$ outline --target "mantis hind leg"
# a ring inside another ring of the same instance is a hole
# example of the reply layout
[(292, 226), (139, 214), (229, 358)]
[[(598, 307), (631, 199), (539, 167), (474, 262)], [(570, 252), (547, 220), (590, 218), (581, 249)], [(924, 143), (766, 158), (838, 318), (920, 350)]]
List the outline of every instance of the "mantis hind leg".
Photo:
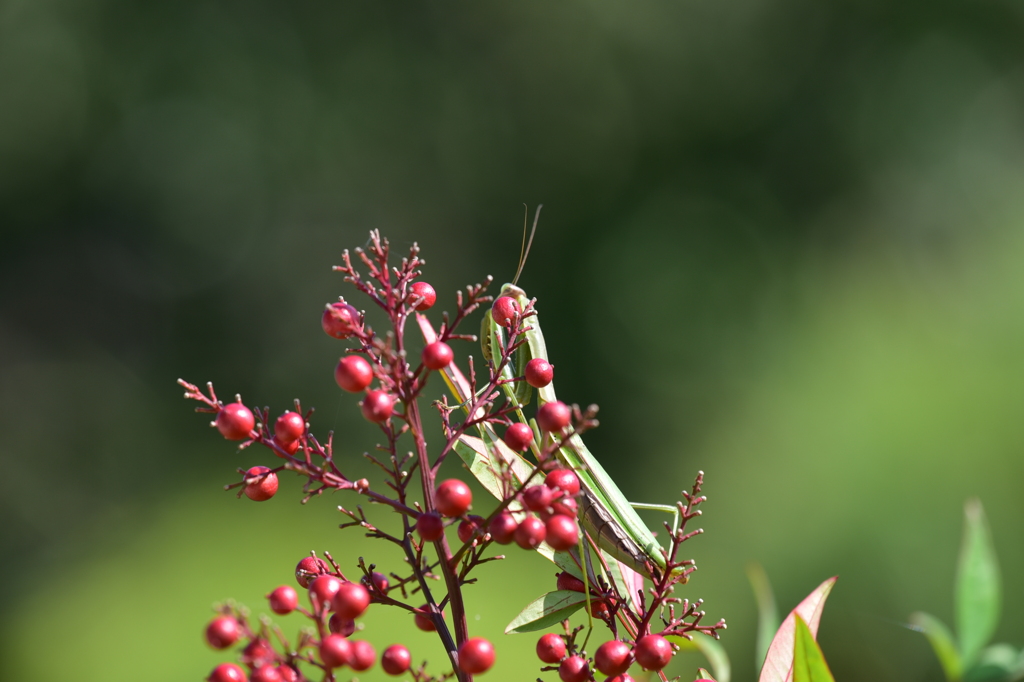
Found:
[(680, 513), (678, 507), (674, 505), (666, 505), (645, 503), (629, 502), (630, 506), (637, 509), (660, 511), (672, 514), (673, 518), (672, 525), (672, 530), (674, 534), (678, 530), (680, 521)]

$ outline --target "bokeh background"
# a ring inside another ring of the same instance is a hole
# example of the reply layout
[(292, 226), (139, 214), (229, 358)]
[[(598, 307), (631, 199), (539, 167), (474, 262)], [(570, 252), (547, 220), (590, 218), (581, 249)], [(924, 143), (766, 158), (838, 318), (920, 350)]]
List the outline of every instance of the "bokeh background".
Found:
[[(238, 467), (264, 462), (261, 452), (235, 453), (180, 396), (179, 375), (282, 412), (296, 396), (316, 407), (315, 430), (335, 429), (357, 470), (376, 437), (330, 373), (343, 347), (318, 329), (321, 306), (348, 291), (329, 267), (378, 228), (401, 250), (418, 240), (443, 308), (452, 309), (455, 289), (491, 274), (503, 282), (516, 270), (524, 205), (546, 204), (522, 284), (538, 302), (563, 399), (602, 407), (602, 425), (588, 440), (630, 498), (669, 502), (703, 469), (707, 475), (706, 534), (689, 546), (700, 568), (685, 595), (705, 598), (709, 618), (726, 617), (735, 680), (756, 680), (753, 650), (756, 610), (743, 570), (751, 560), (763, 564), (786, 610), (829, 575), (840, 575), (819, 636), (838, 680), (938, 680), (942, 674), (923, 637), (904, 627), (909, 612), (923, 608), (952, 623), (952, 587), (964, 499), (978, 495), (988, 512), (1007, 588), (998, 640), (1024, 645), (1024, 494), (1024, 8), (1012, 0), (955, 1), (665, 0), (487, 3), (88, 2), (0, 1), (0, 454), (0, 678), (21, 681), (201, 679), (223, 657), (200, 641), (213, 602), (231, 597), (265, 612), (263, 595), (290, 578), (296, 560), (311, 549), (328, 550), (349, 566), (361, 555), (392, 571), (399, 558), (337, 529), (339, 496), (299, 506), (298, 480), (286, 478), (276, 499), (258, 505), (219, 490)], [(552, 584), (552, 568), (537, 556), (516, 552), (468, 591), (475, 631), (499, 641), (499, 667), (488, 679), (536, 678), (531, 637), (498, 634), (521, 606)], [(365, 636), (380, 647), (400, 639), (441, 668), (441, 650), (402, 614), (370, 613)], [(670, 671), (689, 678), (701, 659), (690, 656)]]

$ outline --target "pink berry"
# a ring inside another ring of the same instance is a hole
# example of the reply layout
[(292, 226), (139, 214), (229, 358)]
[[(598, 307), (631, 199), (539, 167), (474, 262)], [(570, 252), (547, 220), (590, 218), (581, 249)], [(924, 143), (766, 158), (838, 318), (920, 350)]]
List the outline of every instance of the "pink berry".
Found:
[(470, 541), (476, 534), (482, 530), (484, 518), (476, 515), (470, 515), (468, 518), (460, 523), (457, 529), (457, 534), (461, 542), (465, 543)]
[(275, 589), (268, 597), (270, 607), (273, 612), (280, 615), (287, 615), (296, 609), (298, 604), (298, 596), (296, 591), (291, 586), (283, 585)]
[(566, 651), (566, 645), (564, 639), (559, 635), (552, 633), (547, 633), (538, 640), (536, 647), (536, 652), (539, 659), (544, 663), (553, 664), (560, 662), (565, 655)]
[(444, 528), (443, 521), (437, 513), (432, 512), (419, 514), (415, 527), (417, 532), (424, 541), (433, 542), (438, 540), (443, 536)]
[(324, 638), (319, 647), (319, 652), (321, 660), (327, 668), (338, 668), (350, 662), (352, 653), (352, 645), (348, 639), (338, 634), (331, 634)]
[(495, 654), (493, 645), (486, 639), (477, 637), (468, 639), (458, 649), (460, 668), (465, 672), (471, 674), (484, 673), (492, 667), (495, 661)]
[[(414, 613), (414, 623), (420, 631), (431, 632), (436, 631), (436, 627), (428, 605), (425, 604), (416, 611)], [(440, 615), (444, 618), (444, 612)]]
[(282, 682), (299, 682), (300, 676), (296, 669), (286, 664), (282, 664), (277, 667), (277, 670), (281, 678)]
[(352, 649), (349, 663), (353, 670), (358, 671), (365, 671), (372, 667), (376, 661), (376, 653), (374, 648), (369, 642), (362, 640), (351, 641)]
[(347, 637), (354, 633), (356, 628), (354, 620), (342, 618), (337, 614), (333, 614), (329, 620), (328, 624), (330, 632)]
[(246, 682), (247, 678), (245, 672), (238, 665), (231, 663), (223, 663), (215, 668), (210, 674), (207, 679), (208, 682)]
[(585, 585), (582, 580), (566, 572), (562, 572), (557, 575), (556, 586), (556, 590), (566, 590), (578, 592), (585, 592)]
[[(607, 678), (604, 682), (635, 682), (633, 677), (626, 673), (621, 674)], [(712, 680), (701, 679), (695, 682), (715, 682)]]
[(334, 612), (343, 618), (352, 619), (359, 617), (365, 612), (370, 603), (370, 593), (362, 584), (354, 582), (343, 582), (333, 597)]
[(257, 668), (267, 663), (274, 663), (277, 659), (276, 654), (266, 639), (258, 638), (253, 640), (244, 648), (241, 661), (253, 669)]
[(580, 492), (580, 482), (578, 476), (570, 469), (559, 468), (561, 469), (555, 469), (548, 473), (545, 479), (545, 485), (551, 488), (561, 490), (565, 495), (574, 496)]
[(367, 392), (361, 404), (363, 416), (368, 420), (375, 423), (382, 423), (388, 420), (391, 416), (393, 412), (394, 398), (384, 390), (372, 390)]
[(449, 365), (453, 359), (454, 353), (449, 345), (440, 341), (436, 341), (425, 346), (422, 352), (422, 360), (425, 366), (433, 370), (440, 370)]
[(572, 517), (577, 517), (578, 507), (576, 500), (570, 497), (564, 497), (555, 501), (551, 504), (551, 508), (552, 515), (557, 514), (561, 514)]
[(244, 494), (251, 499), (255, 501), (264, 501), (270, 499), (276, 494), (279, 484), (277, 475), (271, 471), (268, 467), (260, 466), (256, 466), (251, 468), (246, 472)]
[(432, 307), (436, 301), (436, 293), (433, 287), (425, 281), (418, 281), (412, 284), (411, 288), (412, 296), (424, 299), (415, 306), (415, 310), (422, 312)]
[(519, 524), (514, 534), (515, 541), (521, 548), (529, 550), (534, 549), (538, 546), (545, 540), (546, 530), (544, 522), (535, 516), (530, 515)]
[(547, 509), (557, 494), (550, 488), (545, 485), (534, 485), (526, 487), (522, 492), (522, 500), (525, 507), (531, 511), (540, 512)]
[(602, 600), (598, 600), (596, 601), (591, 601), (589, 607), (585, 607), (589, 614), (594, 618), (606, 621), (610, 618), (610, 609), (606, 601)]
[(343, 302), (336, 302), (328, 305), (322, 315), (321, 322), (323, 330), (330, 336), (337, 339), (347, 339), (358, 326), (359, 322), (358, 311), (352, 306)]
[(305, 421), (302, 416), (295, 412), (291, 411), (282, 414), (275, 422), (274, 438), (280, 445), (288, 445), (298, 440), (305, 433)]
[(635, 655), (636, 662), (644, 669), (658, 671), (664, 668), (672, 658), (673, 652), (672, 646), (663, 636), (653, 634), (642, 637), (636, 642)]
[(541, 430), (548, 432), (559, 432), (570, 424), (571, 416), (571, 412), (570, 408), (560, 401), (551, 401), (539, 407), (536, 413), (536, 421)]
[(520, 314), (520, 308), (518, 303), (514, 298), (507, 296), (502, 296), (495, 300), (491, 309), (493, 321), (501, 327), (507, 327), (514, 318), (514, 316)]
[(542, 358), (534, 358), (526, 363), (524, 370), (525, 378), (528, 384), (536, 388), (541, 388), (547, 386), (552, 382), (554, 369), (552, 365), (546, 360)]
[(512, 450), (519, 451), (524, 451), (532, 444), (534, 435), (532, 430), (527, 424), (521, 423), (515, 423), (506, 430), (503, 440)]
[(321, 574), (326, 573), (330, 570), (326, 562), (321, 559), (310, 557), (304, 557), (297, 565), (295, 571), (296, 580), (302, 588), (308, 588), (313, 579)]
[(558, 551), (564, 551), (577, 545), (579, 538), (579, 528), (576, 519), (562, 514), (556, 514), (548, 519), (545, 525), (547, 543), (554, 549)]
[(253, 672), (249, 682), (282, 682), (284, 681), (276, 665), (268, 663), (256, 668)]
[(386, 594), (389, 586), (388, 578), (383, 573), (377, 572), (372, 572), (370, 580), (364, 575), (361, 579), (362, 584), (368, 589), (372, 591), (370, 586), (372, 580), (373, 589), (381, 593)]
[(225, 404), (217, 415), (215, 422), (220, 433), (228, 440), (243, 440), (249, 438), (249, 434), (255, 426), (255, 418), (253, 414), (246, 406), (239, 402)]
[(594, 657), (595, 665), (600, 672), (609, 676), (615, 676), (626, 672), (631, 664), (631, 651), (629, 646), (624, 642), (617, 640), (611, 640), (601, 645), (597, 650)]
[(242, 633), (242, 629), (239, 623), (234, 617), (226, 616), (219, 616), (211, 621), (207, 626), (205, 634), (208, 644), (215, 649), (224, 649), (231, 646), (239, 639)]
[(567, 658), (560, 663), (558, 671), (559, 677), (563, 682), (585, 682), (590, 679), (590, 671), (586, 660), (580, 656), (576, 655)]
[(411, 666), (411, 655), (408, 649), (404, 645), (396, 644), (388, 647), (383, 653), (381, 657), (381, 665), (383, 669), (387, 674), (395, 676), (405, 673)]
[(339, 359), (335, 369), (335, 380), (339, 387), (346, 391), (356, 393), (361, 392), (369, 386), (373, 379), (373, 371), (369, 362), (363, 357), (359, 355), (348, 355)]
[(292, 455), (297, 452), (301, 444), (299, 440), (296, 440), (289, 443), (282, 443), (276, 434), (273, 439), (274, 443), (288, 454)]
[(333, 575), (321, 575), (311, 582), (309, 590), (311, 599), (315, 607), (320, 608), (325, 605), (330, 606), (334, 597), (337, 593), (343, 584), (340, 578)]
[(441, 483), (435, 491), (435, 504), (438, 511), (445, 516), (452, 517), (462, 516), (468, 509), (472, 501), (472, 494), (468, 485), (460, 479), (448, 479)]
[(504, 545), (510, 544), (513, 541), (515, 532), (519, 524), (509, 512), (501, 512), (492, 519), (488, 527), (488, 531), (494, 541), (499, 544)]

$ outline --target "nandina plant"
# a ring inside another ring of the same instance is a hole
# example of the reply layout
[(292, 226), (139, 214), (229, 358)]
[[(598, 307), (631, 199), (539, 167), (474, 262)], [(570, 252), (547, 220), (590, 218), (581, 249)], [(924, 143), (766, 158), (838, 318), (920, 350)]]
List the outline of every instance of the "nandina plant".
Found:
[[(377, 663), (376, 650), (365, 640), (352, 639), (358, 618), (371, 608), (398, 608), (410, 613), (410, 626), (436, 632), (449, 658), (445, 665), (414, 664), (413, 654), (401, 643), (386, 648), (379, 660), (387, 675), (409, 674), (419, 682), (452, 678), (467, 682), (500, 661), (500, 647), (469, 632), (466, 602), (476, 567), (498, 558), (491, 545), (512, 543), (541, 554), (559, 566), (554, 590), (534, 600), (509, 624), (508, 633), (558, 628), (540, 638), (537, 647), (540, 670), (557, 672), (562, 680), (591, 680), (596, 671), (625, 682), (631, 665), (662, 673), (683, 639), (718, 635), (725, 621), (703, 625), (702, 601), (677, 598), (673, 592), (696, 568), (693, 560), (677, 558), (682, 544), (702, 531), (686, 531), (687, 523), (701, 513), (703, 473), (675, 506), (676, 522), (667, 524), (668, 547), (644, 548), (614, 513), (614, 499), (593, 483), (594, 461), (578, 456), (580, 435), (596, 425), (596, 406), (583, 410), (543, 395), (534, 422), (524, 417), (530, 389), (549, 389), (555, 369), (546, 358), (526, 358), (526, 337), (539, 332), (535, 302), (488, 295), (491, 278), (457, 293), (454, 314), (444, 313), (437, 329), (424, 314), (437, 300), (435, 289), (420, 279), (422, 262), (417, 245), (396, 265), (390, 262), (389, 242), (371, 231), (369, 248), (344, 253), (338, 270), (357, 292), (383, 311), (388, 324), (383, 335), (371, 328), (364, 313), (343, 298), (327, 306), (320, 321), (325, 334), (351, 344), (334, 369), (341, 390), (362, 394), (362, 416), (379, 426), (383, 441), (369, 457), (381, 471), (378, 480), (353, 479), (335, 457), (333, 433), (316, 435), (312, 415), (300, 402), (274, 419), (269, 409), (246, 406), (239, 396), (225, 404), (209, 382), (204, 390), (180, 379), (186, 398), (196, 401), (225, 439), (240, 441), (240, 448), (258, 447), (276, 467), (265, 462), (240, 471), (240, 479), (225, 487), (260, 503), (272, 499), (278, 491), (278, 475), (287, 472), (305, 478), (303, 502), (329, 491), (344, 491), (390, 509), (395, 515), (388, 526), (371, 523), (358, 504), (338, 507), (347, 519), (341, 529), (362, 528), (367, 536), (399, 548), (405, 560), (386, 575), (364, 561), (345, 569), (328, 553), (301, 558), (293, 577), (308, 597), (308, 606), (292, 585), (268, 586), (269, 609), (282, 617), (294, 613), (313, 625), (290, 638), (266, 617), (254, 625), (246, 610), (229, 603), (218, 608), (205, 633), (209, 645), (218, 649), (240, 647), (240, 664), (225, 662), (210, 672), (210, 682), (335, 680), (344, 667), (363, 672)], [(457, 330), (480, 309), (495, 326), (485, 340), (486, 371), (479, 376), (471, 361), (467, 376), (456, 367), (451, 343), (478, 340)], [(468, 513), (473, 502), (471, 489), (462, 478), (439, 480), (441, 467), (454, 453), (494, 497), (493, 505), (475, 504), (486, 516)], [(439, 449), (428, 451), (423, 422), (433, 413), (444, 431)], [(586, 647), (595, 623), (608, 627), (614, 640), (591, 653)], [(410, 353), (406, 335), (411, 318), (424, 338), (422, 354)], [(583, 608), (589, 625), (570, 628), (569, 616)], [(446, 383), (455, 403), (439, 389)], [(457, 543), (445, 532), (454, 526)]]

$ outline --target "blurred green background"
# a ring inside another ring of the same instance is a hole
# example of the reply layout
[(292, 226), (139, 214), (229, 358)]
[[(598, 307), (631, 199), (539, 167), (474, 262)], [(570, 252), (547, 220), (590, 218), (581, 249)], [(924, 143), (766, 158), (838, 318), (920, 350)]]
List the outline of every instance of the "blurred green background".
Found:
[[(829, 575), (840, 575), (819, 636), (837, 679), (938, 680), (942, 675), (923, 637), (903, 627), (909, 612), (924, 608), (952, 623), (952, 586), (964, 498), (977, 494), (988, 511), (1007, 587), (998, 639), (1024, 645), (1024, 546), (1021, 531), (1024, 465), (1024, 8), (1015, 1), (922, 2), (780, 0), (472, 3), (90, 2), (0, 1), (0, 455), (4, 478), (0, 507), (0, 677), (9, 680), (199, 680), (222, 657), (200, 641), (213, 602), (231, 597), (266, 612), (264, 597), (309, 549), (329, 550), (349, 567), (362, 555), (393, 571), (399, 559), (336, 527), (342, 495), (299, 506), (298, 480), (286, 478), (276, 499), (260, 506), (219, 490), (239, 466), (264, 463), (261, 452), (235, 453), (180, 396), (179, 375), (282, 412), (296, 396), (316, 408), (314, 430), (335, 429), (357, 470), (376, 437), (330, 374), (343, 346), (318, 329), (321, 306), (348, 290), (329, 267), (378, 227), (401, 249), (418, 240), (443, 309), (453, 309), (453, 291), (492, 273), (502, 283), (515, 271), (524, 205), (546, 204), (522, 286), (537, 296), (563, 400), (602, 406), (602, 425), (588, 440), (630, 498), (669, 502), (700, 468), (707, 473), (706, 534), (689, 546), (700, 568), (684, 595), (705, 598), (709, 618), (725, 617), (735, 680), (754, 680), (755, 606), (743, 573), (747, 561), (763, 563), (786, 610)], [(522, 605), (552, 584), (552, 570), (541, 558), (516, 551), (467, 592), (475, 631), (499, 642), (499, 667), (488, 679), (534, 679), (533, 638), (498, 635)], [(398, 613), (368, 615), (365, 636), (381, 647), (400, 639), (441, 668), (441, 650)], [(687, 657), (670, 670), (689, 679), (700, 659)]]

